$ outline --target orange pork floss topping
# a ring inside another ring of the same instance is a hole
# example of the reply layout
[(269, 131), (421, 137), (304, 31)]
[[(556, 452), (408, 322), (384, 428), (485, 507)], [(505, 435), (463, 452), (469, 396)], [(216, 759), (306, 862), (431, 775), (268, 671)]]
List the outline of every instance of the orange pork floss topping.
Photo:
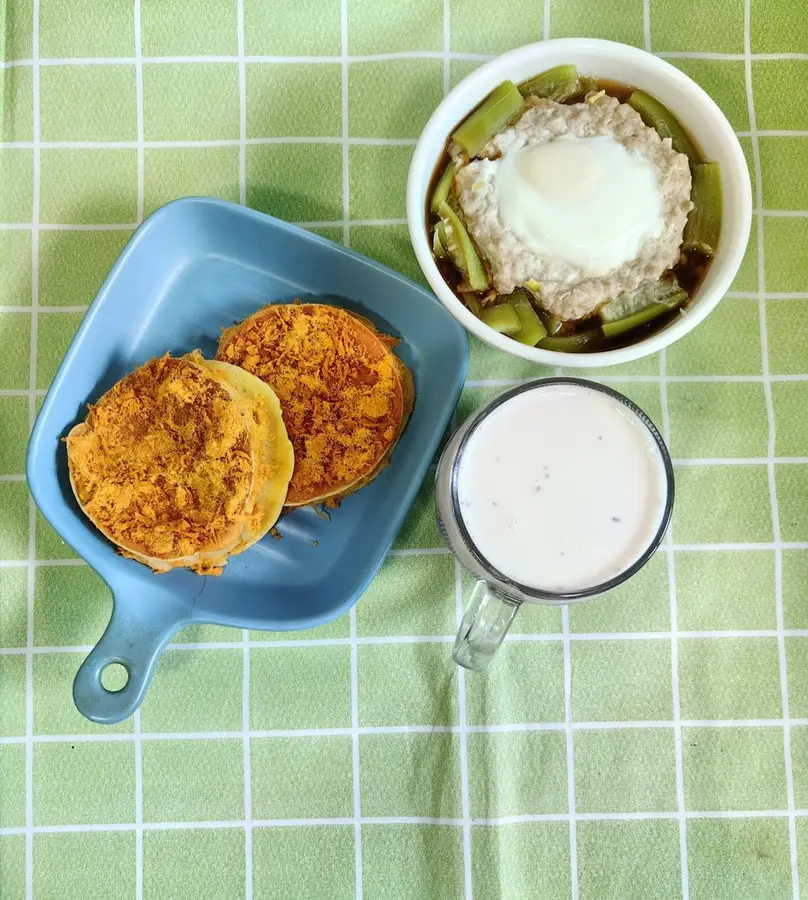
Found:
[(300, 505), (333, 496), (371, 474), (400, 434), (404, 412), (404, 397), (398, 362), (390, 350), (391, 340), (343, 309), (317, 304), (272, 305), (222, 335), (217, 358), (239, 366), (258, 376), (274, 390), (280, 400), (284, 421), (294, 449), (295, 466), (286, 501), (288, 505)]
[(67, 441), (71, 478), (77, 497), (88, 517), (122, 549), (163, 559), (179, 558), (230, 544), (244, 522), (255, 515), (251, 500), (254, 475), (248, 423), (230, 393), (191, 360), (166, 357), (153, 360), (121, 380), (92, 407), (84, 424), (74, 429)]

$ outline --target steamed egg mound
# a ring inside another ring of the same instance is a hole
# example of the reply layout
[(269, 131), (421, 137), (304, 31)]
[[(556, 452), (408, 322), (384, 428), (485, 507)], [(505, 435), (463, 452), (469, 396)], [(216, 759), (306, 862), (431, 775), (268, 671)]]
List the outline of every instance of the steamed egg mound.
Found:
[(488, 262), (495, 290), (503, 296), (527, 284), (548, 312), (567, 322), (591, 316), (606, 301), (656, 280), (677, 263), (691, 203), (691, 173), (687, 156), (674, 150), (669, 140), (647, 125), (633, 108), (610, 96), (598, 96), (572, 105), (535, 97), (526, 97), (524, 112), (516, 123), (498, 133), (472, 161), (455, 146), (452, 154), (458, 169), (454, 182), (455, 198), (470, 234)]

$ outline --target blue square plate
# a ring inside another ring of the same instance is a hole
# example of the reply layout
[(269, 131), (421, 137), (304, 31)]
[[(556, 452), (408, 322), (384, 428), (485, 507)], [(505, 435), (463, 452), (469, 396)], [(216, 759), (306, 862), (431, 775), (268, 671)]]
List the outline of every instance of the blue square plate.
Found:
[[(77, 673), (73, 696), (80, 711), (94, 721), (111, 724), (131, 714), (143, 698), (160, 652), (176, 630), (190, 623), (214, 623), (249, 629), (286, 630), (314, 627), (343, 614), (355, 603), (379, 568), (405, 518), (456, 404), (467, 370), (468, 348), (464, 331), (431, 295), (399, 274), (320, 237), (251, 210), (216, 200), (186, 199), (169, 204), (150, 217), (135, 234), (116, 263), (71, 344), (42, 407), (29, 446), (27, 470), (30, 488), (41, 511), (61, 536), (106, 580), (114, 596), (114, 610), (106, 632)], [(80, 512), (69, 486), (65, 449), (60, 440), (110, 386), (135, 367), (168, 350), (176, 356), (196, 348), (212, 357), (221, 330), (271, 302), (289, 302), (297, 297), (337, 303), (371, 318), (382, 331), (402, 338), (398, 352), (413, 372), (416, 389), (415, 409), (389, 466), (373, 483), (351, 497), (326, 521), (310, 509), (296, 511), (281, 520), (282, 541), (269, 537), (230, 561), (221, 577), (201, 577), (184, 570), (156, 576), (145, 566), (123, 558)], [(130, 676), (123, 690), (111, 693), (100, 684), (101, 670), (111, 662), (121, 662)]]

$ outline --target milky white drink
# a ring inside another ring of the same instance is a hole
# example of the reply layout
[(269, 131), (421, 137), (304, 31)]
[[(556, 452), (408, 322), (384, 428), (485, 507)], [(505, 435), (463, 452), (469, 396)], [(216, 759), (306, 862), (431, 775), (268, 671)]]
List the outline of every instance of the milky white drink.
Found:
[(666, 500), (666, 478), (662, 456), (650, 431), (630, 409), (604, 392), (572, 384), (552, 384), (523, 391), (494, 410), (472, 434), (461, 459), (457, 482), (460, 511), (465, 527), (481, 555), (506, 577), (525, 586), (557, 593), (599, 586), (629, 568), (652, 543), (663, 519)]

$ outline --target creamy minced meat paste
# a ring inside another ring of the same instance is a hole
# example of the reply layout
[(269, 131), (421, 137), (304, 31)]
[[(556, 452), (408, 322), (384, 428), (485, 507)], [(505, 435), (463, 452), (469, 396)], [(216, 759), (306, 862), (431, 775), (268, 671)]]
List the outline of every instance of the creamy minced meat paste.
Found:
[[(637, 111), (613, 98), (604, 95), (594, 101), (567, 105), (544, 99), (528, 98), (526, 111), (516, 123), (490, 140), (479, 158), (469, 162), (455, 146), (451, 149), (456, 162), (461, 166), (455, 178), (456, 197), (471, 235), (491, 266), (495, 291), (505, 295), (526, 284), (536, 292), (543, 307), (563, 320), (581, 319), (593, 313), (600, 305), (623, 292), (633, 291), (645, 282), (655, 281), (678, 261), (684, 226), (690, 209), (691, 176), (687, 156), (673, 150), (669, 138), (662, 139), (654, 129), (645, 125)], [(542, 145), (565, 135), (581, 138), (606, 135), (649, 162), (657, 175), (662, 225), (659, 235), (643, 240), (636, 257), (604, 273), (595, 273), (568, 261), (539, 254), (505, 225), (497, 199), (496, 174), (499, 159), (526, 147)]]

